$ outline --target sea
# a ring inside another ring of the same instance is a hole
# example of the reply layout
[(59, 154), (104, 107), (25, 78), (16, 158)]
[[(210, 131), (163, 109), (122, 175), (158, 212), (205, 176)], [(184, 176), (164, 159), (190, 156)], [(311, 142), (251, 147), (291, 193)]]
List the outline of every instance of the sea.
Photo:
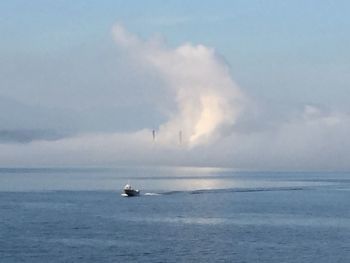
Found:
[[(119, 167), (111, 168), (0, 168), (0, 262), (54, 262), (207, 262), (314, 262), (323, 263), (350, 262), (350, 173), (342, 172), (278, 172), (238, 171), (230, 169), (181, 167)], [(124, 197), (121, 192), (126, 182), (142, 192), (139, 197)]]

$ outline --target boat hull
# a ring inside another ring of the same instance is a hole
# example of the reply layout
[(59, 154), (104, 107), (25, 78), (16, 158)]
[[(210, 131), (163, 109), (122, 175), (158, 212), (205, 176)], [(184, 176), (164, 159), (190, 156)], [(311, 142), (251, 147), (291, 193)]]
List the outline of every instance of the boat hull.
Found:
[(139, 190), (129, 189), (124, 189), (124, 193), (128, 196), (138, 196), (140, 195), (140, 191)]

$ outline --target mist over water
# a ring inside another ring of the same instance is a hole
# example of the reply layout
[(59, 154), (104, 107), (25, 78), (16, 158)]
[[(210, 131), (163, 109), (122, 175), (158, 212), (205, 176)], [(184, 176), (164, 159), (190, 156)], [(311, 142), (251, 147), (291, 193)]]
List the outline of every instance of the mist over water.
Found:
[[(322, 263), (350, 263), (350, 116), (349, 91), (350, 1), (303, 1), (302, 5), (297, 1), (180, 1), (14, 1), (0, 1), (0, 263), (58, 263), (77, 262), (90, 263), (147, 262)], [(125, 192), (130, 186), (140, 194), (131, 198)]]
[[(83, 128), (72, 112), (47, 111), (40, 107), (24, 107), (20, 102), (2, 99), (2, 112), (14, 112), (10, 109), (20, 109), (12, 119), (17, 125), (11, 125), (12, 129), (1, 127), (0, 132), (0, 165), (4, 167), (57, 167), (96, 166), (100, 167), (120, 165), (132, 166), (143, 165), (167, 166), (230, 167), (243, 170), (294, 171), (348, 171), (350, 167), (350, 141), (348, 137), (350, 130), (350, 116), (348, 112), (339, 110), (335, 107), (315, 104), (310, 101), (281, 112), (264, 106), (257, 98), (253, 99), (248, 96), (243, 85), (240, 89), (233, 79), (235, 73), (214, 48), (199, 44), (185, 43), (172, 47), (159, 37), (151, 37), (145, 40), (118, 24), (111, 28), (114, 48), (118, 50), (118, 56), (108, 56), (108, 60), (117, 61), (122, 64), (115, 68), (107, 63), (104, 68), (123, 79), (137, 79), (129, 83), (108, 81), (109, 94), (97, 84), (90, 87), (93, 100), (85, 102), (103, 110), (104, 114), (92, 108), (83, 114), (95, 128), (91, 130)], [(23, 117), (22, 112), (28, 112), (40, 117), (40, 122), (30, 117)], [(102, 123), (106, 123), (114, 129), (104, 130)], [(32, 129), (33, 123), (40, 124), (41, 129)], [(56, 125), (43, 126), (47, 119)], [(125, 128), (129, 122), (135, 128), (131, 130)], [(79, 97), (76, 102), (78, 106), (83, 97)], [(74, 124), (67, 124), (64, 120), (71, 120)], [(63, 108), (65, 99), (66, 95), (61, 98)], [(83, 88), (78, 94), (86, 94)], [(109, 97), (105, 102), (101, 97)], [(74, 126), (77, 130), (70, 130)]]

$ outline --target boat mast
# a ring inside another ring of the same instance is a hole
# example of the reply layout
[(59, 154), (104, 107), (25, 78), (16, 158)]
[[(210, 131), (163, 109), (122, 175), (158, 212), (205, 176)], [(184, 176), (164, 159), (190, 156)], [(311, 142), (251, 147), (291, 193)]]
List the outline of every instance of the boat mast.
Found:
[(179, 133), (179, 143), (181, 146), (182, 142), (182, 130), (180, 130)]
[(155, 142), (156, 138), (156, 132), (153, 128), (152, 132), (153, 142)]

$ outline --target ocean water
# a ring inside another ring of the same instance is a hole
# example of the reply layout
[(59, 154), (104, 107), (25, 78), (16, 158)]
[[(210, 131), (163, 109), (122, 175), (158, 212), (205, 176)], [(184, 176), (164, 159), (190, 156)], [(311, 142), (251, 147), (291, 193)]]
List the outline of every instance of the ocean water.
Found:
[[(246, 172), (207, 168), (141, 168), (90, 169), (0, 169), (0, 262), (191, 262), (350, 262), (350, 173), (292, 173)], [(123, 187), (128, 181), (142, 192), (140, 197), (127, 198), (121, 195)]]

